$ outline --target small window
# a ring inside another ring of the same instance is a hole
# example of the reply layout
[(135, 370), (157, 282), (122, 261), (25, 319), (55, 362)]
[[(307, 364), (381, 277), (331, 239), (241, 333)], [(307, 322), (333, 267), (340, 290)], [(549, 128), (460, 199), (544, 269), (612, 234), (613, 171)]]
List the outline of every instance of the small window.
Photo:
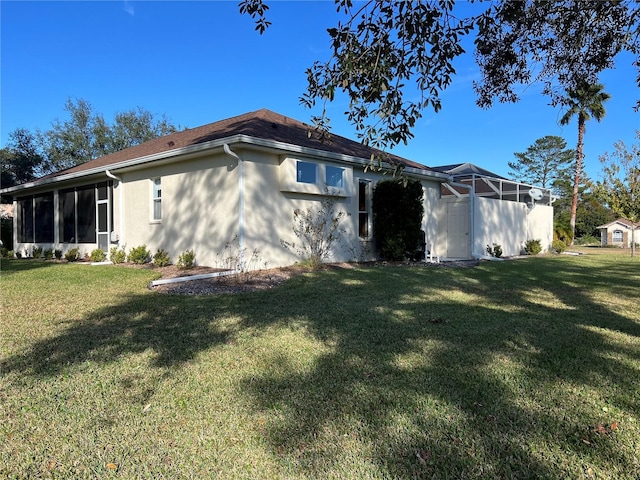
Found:
[(297, 182), (315, 184), (316, 182), (316, 165), (312, 163), (307, 162), (297, 161)]
[(613, 242), (617, 242), (619, 243), (623, 242), (623, 232), (620, 230), (616, 230), (613, 232), (613, 236), (612, 238)]
[(327, 166), (326, 169), (326, 183), (328, 187), (332, 187), (343, 188), (344, 186), (343, 175), (344, 169), (339, 167)]
[(153, 221), (160, 221), (162, 218), (162, 195), (161, 180), (162, 179), (158, 178), (153, 179), (152, 204), (153, 211), (152, 218)]

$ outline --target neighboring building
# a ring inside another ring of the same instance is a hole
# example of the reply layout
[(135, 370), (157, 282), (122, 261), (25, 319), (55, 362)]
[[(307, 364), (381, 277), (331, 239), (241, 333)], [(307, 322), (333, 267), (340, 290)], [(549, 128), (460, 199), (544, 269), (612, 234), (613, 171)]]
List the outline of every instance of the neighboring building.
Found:
[[(375, 258), (371, 208), (371, 198), (376, 182), (387, 177), (366, 168), (377, 151), (335, 134), (322, 140), (309, 125), (267, 110), (261, 110), (165, 136), (39, 179), (2, 190), (3, 195), (13, 195), (15, 208), (14, 227), (15, 250), (29, 253), (33, 245), (65, 250), (78, 246), (85, 254), (98, 247), (106, 251), (114, 245), (134, 247), (144, 244), (153, 252), (162, 247), (175, 259), (183, 250), (194, 249), (199, 265), (217, 266), (228, 252), (226, 246), (237, 243), (238, 252), (257, 252), (258, 261), (244, 268), (285, 266), (300, 259), (282, 246), (282, 241), (297, 242), (292, 230), (293, 209), (314, 207), (329, 189), (336, 199), (336, 208), (350, 214), (343, 222), (345, 240), (332, 251), (329, 261), (344, 261)], [(388, 162), (401, 164), (407, 176), (422, 182), (425, 212), (422, 224), (428, 248), (439, 257), (467, 258), (484, 255), (486, 243), (501, 243), (505, 255), (519, 254), (526, 239), (540, 239), (544, 249), (551, 243), (553, 210), (550, 191), (508, 181), (468, 164), (472, 171), (433, 168), (393, 155), (386, 155)], [(533, 190), (544, 192), (538, 201), (533, 203), (528, 193)]]
[(640, 223), (635, 224), (627, 219), (619, 218), (604, 225), (597, 227), (600, 231), (601, 237), (601, 246), (613, 245), (621, 247), (630, 248), (632, 240), (632, 229), (635, 228), (635, 242), (636, 244), (640, 243)]

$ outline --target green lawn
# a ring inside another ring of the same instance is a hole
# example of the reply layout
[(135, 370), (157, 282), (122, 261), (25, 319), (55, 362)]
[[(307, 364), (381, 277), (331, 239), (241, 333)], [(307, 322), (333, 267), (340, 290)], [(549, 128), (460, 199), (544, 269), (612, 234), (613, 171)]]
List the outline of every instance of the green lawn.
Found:
[(3, 260), (1, 267), (0, 406), (0, 478), (234, 478), (269, 479), (556, 478), (640, 479), (640, 259), (612, 254), (540, 257), (506, 262), (486, 262), (472, 269), (377, 267), (322, 271), (295, 277), (283, 286), (264, 292), (206, 297), (167, 296), (145, 289), (155, 272), (110, 266), (95, 267), (30, 260)]

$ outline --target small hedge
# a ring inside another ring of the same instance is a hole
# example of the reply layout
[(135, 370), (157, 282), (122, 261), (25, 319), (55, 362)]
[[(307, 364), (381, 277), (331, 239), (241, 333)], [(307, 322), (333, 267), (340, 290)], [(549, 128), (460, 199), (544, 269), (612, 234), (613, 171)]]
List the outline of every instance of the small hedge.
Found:
[(90, 260), (95, 263), (104, 262), (106, 259), (106, 253), (101, 249), (95, 249), (91, 252), (90, 256)]
[(554, 240), (552, 243), (551, 249), (554, 253), (559, 254), (563, 253), (566, 249), (566, 245), (564, 241), (560, 240)]
[(528, 255), (537, 255), (542, 251), (541, 240), (537, 239), (529, 239), (525, 244), (525, 253)]
[(149, 262), (151, 254), (149, 250), (147, 250), (146, 243), (137, 247), (131, 249), (128, 256), (128, 261), (132, 263), (139, 264), (144, 264)]
[(192, 268), (195, 264), (195, 254), (193, 250), (187, 250), (180, 254), (176, 263), (177, 267), (181, 269), (185, 269)]
[(158, 249), (156, 253), (154, 254), (153, 259), (154, 266), (163, 267), (171, 264), (171, 259), (167, 251), (163, 249)]
[(64, 254), (65, 258), (68, 262), (74, 262), (80, 260), (80, 252), (78, 247), (76, 247), (69, 250)]

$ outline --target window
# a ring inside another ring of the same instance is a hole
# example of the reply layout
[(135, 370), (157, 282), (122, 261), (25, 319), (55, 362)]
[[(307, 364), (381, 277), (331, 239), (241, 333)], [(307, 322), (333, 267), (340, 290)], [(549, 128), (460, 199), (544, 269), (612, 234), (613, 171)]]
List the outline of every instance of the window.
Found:
[(112, 182), (98, 183), (75, 188), (60, 190), (58, 194), (59, 229), (60, 241), (64, 243), (95, 243), (97, 227), (104, 228), (104, 220), (99, 225), (97, 211), (111, 215), (113, 210), (111, 200)]
[(370, 190), (371, 182), (366, 180), (359, 180), (358, 199), (358, 230), (360, 238), (368, 238), (370, 235), (369, 230), (370, 208)]
[(33, 213), (33, 196), (19, 198), (17, 199), (18, 215), (18, 242), (34, 242)]
[(85, 187), (77, 188), (76, 218), (77, 222), (77, 243), (96, 243), (96, 203), (95, 186), (94, 184)]
[(153, 178), (152, 201), (152, 221), (160, 221), (162, 218), (162, 197), (161, 178)]
[(35, 242), (49, 243), (53, 243), (54, 239), (54, 209), (53, 192), (35, 196), (34, 201), (35, 208), (34, 210), (35, 232)]
[(327, 166), (326, 169), (326, 186), (330, 187), (344, 188), (343, 173), (344, 169), (339, 167)]
[(615, 230), (613, 233), (612, 241), (615, 242), (622, 243), (623, 241), (623, 232), (620, 230)]
[(297, 161), (297, 169), (296, 167), (297, 174), (296, 176), (297, 182), (315, 184), (316, 182), (316, 165), (313, 163), (305, 162), (301, 161)]

